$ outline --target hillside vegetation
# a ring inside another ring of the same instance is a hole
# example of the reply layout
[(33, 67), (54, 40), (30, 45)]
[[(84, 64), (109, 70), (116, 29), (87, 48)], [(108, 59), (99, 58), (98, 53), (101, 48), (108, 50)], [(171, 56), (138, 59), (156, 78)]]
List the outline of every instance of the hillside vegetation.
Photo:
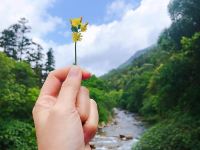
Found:
[(114, 70), (102, 77), (107, 82), (110, 89), (114, 89), (122, 92), (122, 96), (118, 102), (118, 106), (133, 112), (139, 113), (151, 126), (141, 138), (138, 144), (132, 149), (137, 150), (200, 150), (200, 65), (200, 1), (196, 0), (172, 0), (169, 5), (169, 11), (172, 21), (170, 28), (164, 30), (160, 36), (156, 46), (147, 51), (136, 58), (126, 67)]

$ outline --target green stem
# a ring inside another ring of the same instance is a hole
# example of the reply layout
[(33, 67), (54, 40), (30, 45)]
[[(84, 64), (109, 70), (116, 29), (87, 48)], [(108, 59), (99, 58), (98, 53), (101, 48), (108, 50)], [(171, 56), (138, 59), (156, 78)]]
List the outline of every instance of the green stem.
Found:
[(77, 65), (77, 51), (76, 47), (77, 43), (75, 41), (75, 65)]

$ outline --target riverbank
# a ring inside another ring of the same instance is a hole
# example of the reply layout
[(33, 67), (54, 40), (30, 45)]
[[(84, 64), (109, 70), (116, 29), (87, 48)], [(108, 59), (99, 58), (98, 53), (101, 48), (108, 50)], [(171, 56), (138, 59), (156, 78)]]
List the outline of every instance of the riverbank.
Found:
[(108, 150), (106, 149), (113, 150), (131, 150), (132, 145), (137, 142), (140, 137), (143, 133), (145, 129), (143, 122), (141, 121), (137, 115), (123, 110), (118, 109), (114, 109), (114, 115), (113, 122), (106, 126), (100, 129), (99, 130), (94, 138), (90, 144), (97, 150)]

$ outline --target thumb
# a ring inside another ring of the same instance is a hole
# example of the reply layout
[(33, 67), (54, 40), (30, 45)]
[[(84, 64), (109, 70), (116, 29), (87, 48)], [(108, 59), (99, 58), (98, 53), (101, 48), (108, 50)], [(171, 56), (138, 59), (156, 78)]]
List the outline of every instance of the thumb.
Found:
[(76, 66), (72, 66), (71, 69), (70, 69), (66, 79), (63, 83), (61, 87), (61, 89), (58, 96), (58, 102), (56, 102), (62, 106), (60, 107), (64, 107), (65, 109), (75, 107), (76, 100), (81, 84), (82, 76), (82, 72), (80, 68), (81, 67)]

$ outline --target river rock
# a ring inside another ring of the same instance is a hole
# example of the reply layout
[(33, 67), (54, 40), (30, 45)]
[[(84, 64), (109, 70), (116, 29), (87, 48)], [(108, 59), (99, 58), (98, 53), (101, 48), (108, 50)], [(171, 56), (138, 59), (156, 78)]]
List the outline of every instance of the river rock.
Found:
[(98, 126), (99, 129), (101, 129), (105, 127), (106, 126), (105, 122), (101, 122)]
[(95, 145), (94, 144), (90, 144), (91, 149), (96, 149)]
[(119, 135), (120, 139), (125, 138), (125, 135), (120, 135), (122, 134)]
[(119, 137), (121, 140), (125, 141), (133, 139), (133, 136), (131, 135), (124, 135), (120, 134)]
[(115, 125), (117, 125), (117, 121), (116, 120), (112, 123)]
[(133, 136), (129, 135), (126, 135), (126, 139), (129, 140), (133, 139)]

